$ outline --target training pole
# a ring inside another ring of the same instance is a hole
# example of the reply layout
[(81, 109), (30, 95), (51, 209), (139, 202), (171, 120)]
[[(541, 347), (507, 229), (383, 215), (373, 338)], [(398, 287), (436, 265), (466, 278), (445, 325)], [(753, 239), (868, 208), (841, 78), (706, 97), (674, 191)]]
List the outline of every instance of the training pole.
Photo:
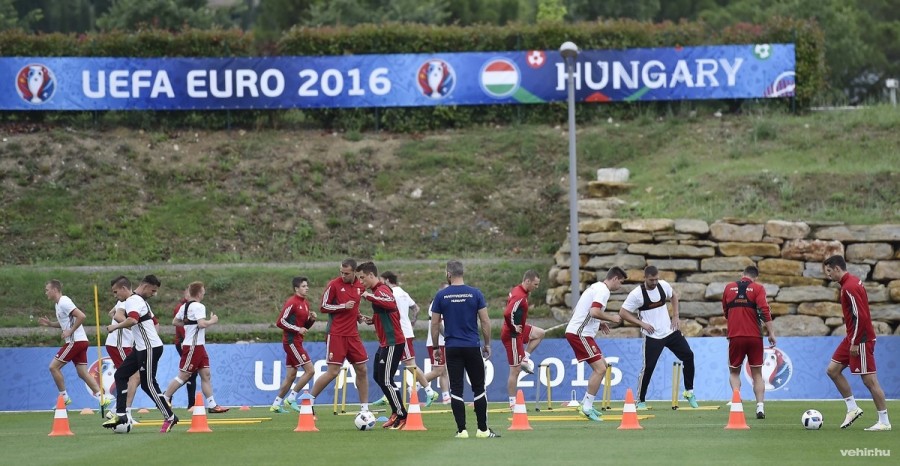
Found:
[(101, 417), (106, 417), (105, 408), (103, 405), (103, 397), (105, 394), (105, 390), (103, 382), (103, 359), (101, 345), (100, 320), (99, 319), (99, 305), (98, 288), (96, 284), (94, 284), (93, 291), (94, 291), (95, 319), (97, 344), (98, 356), (98, 371), (100, 391), (100, 413)]

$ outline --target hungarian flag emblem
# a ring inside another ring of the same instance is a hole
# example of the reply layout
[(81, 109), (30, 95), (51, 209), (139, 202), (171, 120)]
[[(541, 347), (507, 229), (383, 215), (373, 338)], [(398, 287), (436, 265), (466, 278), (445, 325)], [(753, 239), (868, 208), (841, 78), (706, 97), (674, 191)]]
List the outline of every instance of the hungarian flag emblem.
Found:
[(483, 90), (489, 95), (496, 98), (500, 98), (507, 97), (513, 94), (518, 90), (521, 78), (519, 71), (513, 62), (505, 59), (494, 59), (487, 63), (482, 70), (480, 77)]

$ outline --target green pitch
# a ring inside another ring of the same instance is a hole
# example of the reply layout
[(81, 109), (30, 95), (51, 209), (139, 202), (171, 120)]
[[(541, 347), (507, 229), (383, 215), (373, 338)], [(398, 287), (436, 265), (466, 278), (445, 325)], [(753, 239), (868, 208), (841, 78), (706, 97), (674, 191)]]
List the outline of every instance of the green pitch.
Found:
[[(175, 410), (182, 420), (170, 434), (160, 434), (157, 426), (136, 426), (130, 434), (117, 435), (100, 427), (100, 415), (82, 415), (74, 409), (67, 412), (74, 437), (49, 437), (54, 412), (0, 414), (0, 442), (3, 446), (3, 464), (55, 464), (66, 465), (127, 464), (139, 461), (151, 464), (294, 464), (382, 464), (397, 465), (572, 464), (585, 461), (618, 464), (705, 464), (712, 463), (749, 464), (836, 464), (855, 459), (871, 464), (888, 464), (900, 457), (900, 432), (866, 432), (862, 430), (877, 421), (872, 401), (861, 401), (865, 415), (846, 431), (839, 428), (846, 408), (840, 401), (767, 402), (767, 420), (756, 420), (752, 410), (755, 404), (744, 400), (750, 431), (724, 431), (729, 412), (723, 400), (721, 410), (697, 411), (672, 411), (668, 402), (651, 402), (653, 418), (641, 421), (642, 431), (618, 431), (619, 421), (598, 423), (582, 421), (532, 422), (533, 431), (508, 431), (510, 414), (491, 411), (488, 424), (503, 437), (498, 439), (455, 439), (452, 414), (427, 411), (446, 410), (449, 406), (432, 407), (422, 414), (427, 432), (386, 431), (377, 426), (373, 432), (355, 431), (352, 414), (333, 416), (330, 404), (317, 406), (319, 432), (295, 433), (297, 414), (271, 414), (266, 407), (211, 416), (207, 419), (272, 418), (252, 424), (211, 424), (211, 434), (187, 434), (192, 416), (185, 408)], [(826, 423), (821, 431), (807, 431), (799, 425), (802, 412), (810, 407), (822, 411)], [(529, 418), (546, 416), (567, 417), (575, 411), (562, 408), (536, 413), (528, 402)], [(889, 402), (894, 424), (900, 423), (900, 400)], [(475, 434), (474, 413), (468, 407), (469, 433)], [(156, 411), (137, 417), (149, 421), (160, 420)], [(867, 457), (846, 458), (841, 452), (848, 450)], [(888, 457), (875, 455), (875, 449), (892, 454)], [(503, 405), (494, 403), (491, 410), (502, 409)]]

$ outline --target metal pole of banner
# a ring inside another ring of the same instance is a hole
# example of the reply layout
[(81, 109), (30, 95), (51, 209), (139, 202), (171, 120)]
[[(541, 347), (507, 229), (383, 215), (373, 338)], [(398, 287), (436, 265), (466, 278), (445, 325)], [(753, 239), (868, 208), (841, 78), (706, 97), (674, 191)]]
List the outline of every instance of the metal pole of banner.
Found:
[(571, 284), (571, 303), (574, 308), (580, 297), (580, 262), (578, 232), (577, 191), (576, 146), (574, 63), (578, 53), (578, 48), (573, 42), (567, 41), (561, 45), (560, 52), (565, 62), (567, 70), (568, 104), (569, 157), (569, 204), (570, 214), (569, 237), (571, 262), (570, 266)]

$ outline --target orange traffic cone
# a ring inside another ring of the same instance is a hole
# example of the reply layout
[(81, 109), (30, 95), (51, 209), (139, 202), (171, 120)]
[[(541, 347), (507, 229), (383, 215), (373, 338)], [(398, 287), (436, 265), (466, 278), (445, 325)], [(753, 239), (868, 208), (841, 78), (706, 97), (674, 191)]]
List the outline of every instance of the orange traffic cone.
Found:
[(57, 401), (52, 429), (48, 436), (73, 436), (74, 434), (70, 429), (65, 405), (65, 401), (62, 395), (59, 395)]
[(728, 423), (725, 427), (726, 430), (745, 430), (750, 429), (746, 422), (744, 414), (739, 390), (734, 390), (730, 410)]
[(318, 430), (315, 424), (315, 416), (313, 413), (311, 402), (312, 397), (305, 394), (300, 397), (301, 401), (300, 410), (297, 427), (294, 430), (294, 432), (317, 432)]
[(91, 408), (87, 407), (83, 409), (80, 412), (81, 415), (93, 415), (94, 413), (94, 412)]
[(635, 403), (633, 395), (632, 389), (628, 388), (626, 392), (625, 405), (624, 403), (622, 418), (620, 425), (617, 429), (621, 430), (637, 430), (644, 429), (639, 424), (637, 416)]
[(202, 393), (196, 393), (195, 402), (193, 407), (191, 427), (186, 431), (189, 433), (210, 433), (213, 431), (208, 427), (207, 412)]
[(402, 429), (406, 431), (423, 431), (427, 430), (424, 426), (419, 402), (417, 392), (418, 391), (414, 390), (411, 393), (408, 409), (408, 414), (406, 423)]
[(240, 411), (249, 411), (250, 409), (250, 407), (246, 405), (244, 405), (239, 408)]
[(525, 404), (523, 391), (519, 389), (516, 395), (516, 400), (514, 405), (512, 423), (508, 430), (533, 430), (529, 423), (526, 406)]

